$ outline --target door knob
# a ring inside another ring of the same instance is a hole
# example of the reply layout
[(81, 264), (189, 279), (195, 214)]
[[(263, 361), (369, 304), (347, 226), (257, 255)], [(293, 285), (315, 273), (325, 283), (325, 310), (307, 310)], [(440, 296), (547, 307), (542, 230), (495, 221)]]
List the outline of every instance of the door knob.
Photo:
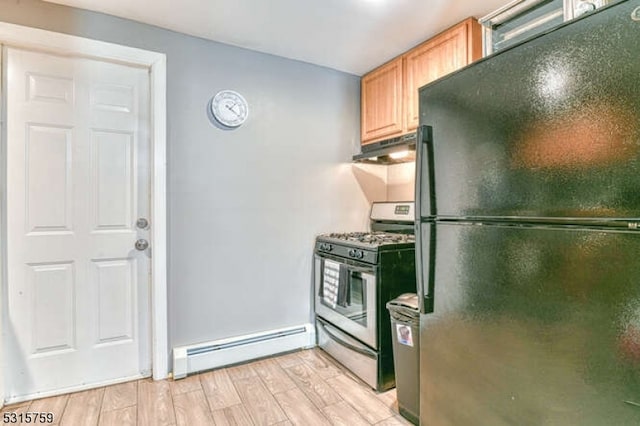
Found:
[(148, 248), (149, 244), (149, 242), (145, 239), (138, 239), (135, 243), (135, 248), (140, 251), (142, 251)]

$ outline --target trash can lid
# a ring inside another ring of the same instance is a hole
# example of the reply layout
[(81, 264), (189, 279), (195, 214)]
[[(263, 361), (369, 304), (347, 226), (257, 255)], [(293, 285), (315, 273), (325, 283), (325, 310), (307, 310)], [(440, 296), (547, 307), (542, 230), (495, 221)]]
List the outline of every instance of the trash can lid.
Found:
[(405, 293), (401, 295), (390, 301), (386, 304), (387, 309), (394, 309), (403, 308), (413, 310), (417, 312), (419, 311), (419, 306), (418, 297), (416, 293)]

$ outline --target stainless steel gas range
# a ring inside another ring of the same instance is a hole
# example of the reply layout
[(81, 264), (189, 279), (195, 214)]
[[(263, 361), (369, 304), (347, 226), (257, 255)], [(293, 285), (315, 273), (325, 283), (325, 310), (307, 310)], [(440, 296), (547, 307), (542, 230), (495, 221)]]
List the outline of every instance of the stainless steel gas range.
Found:
[(376, 390), (382, 391), (395, 386), (390, 321), (385, 303), (403, 293), (416, 291), (414, 236), (414, 202), (373, 203), (370, 216), (371, 232), (334, 233), (317, 236), (314, 257), (315, 309), (318, 337), (318, 345)]

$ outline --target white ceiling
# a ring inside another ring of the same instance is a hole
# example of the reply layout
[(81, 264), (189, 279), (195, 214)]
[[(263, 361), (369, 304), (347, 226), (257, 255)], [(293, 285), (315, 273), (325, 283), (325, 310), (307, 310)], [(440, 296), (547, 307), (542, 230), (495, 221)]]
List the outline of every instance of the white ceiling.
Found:
[(357, 75), (361, 75), (469, 16), (479, 18), (509, 2), (509, 0), (258, 0), (47, 0), (51, 2), (105, 13), (232, 45), (324, 66)]

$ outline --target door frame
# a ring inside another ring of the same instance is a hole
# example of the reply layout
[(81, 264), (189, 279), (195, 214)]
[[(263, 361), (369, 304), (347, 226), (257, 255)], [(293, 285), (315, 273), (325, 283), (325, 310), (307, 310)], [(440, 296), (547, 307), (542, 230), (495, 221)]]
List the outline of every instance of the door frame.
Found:
[[(152, 175), (150, 180), (151, 208), (151, 236), (153, 253), (151, 259), (150, 306), (151, 342), (151, 364), (153, 379), (158, 380), (168, 377), (168, 353), (167, 282), (167, 263), (166, 172), (166, 54), (50, 31), (8, 23), (0, 22), (0, 46), (4, 45), (71, 56), (90, 58), (106, 61), (145, 67), (149, 70), (150, 82), (150, 110), (149, 133), (152, 156)], [(0, 407), (5, 399), (4, 390), (3, 370), (8, 367), (4, 358), (5, 332), (3, 321), (7, 319), (3, 308), (7, 291), (7, 255), (6, 234), (7, 230), (6, 211), (7, 207), (6, 154), (7, 141), (6, 122), (6, 96), (0, 91), (0, 268), (0, 330), (2, 334), (0, 341)], [(0, 52), (0, 79), (7, 68)]]

